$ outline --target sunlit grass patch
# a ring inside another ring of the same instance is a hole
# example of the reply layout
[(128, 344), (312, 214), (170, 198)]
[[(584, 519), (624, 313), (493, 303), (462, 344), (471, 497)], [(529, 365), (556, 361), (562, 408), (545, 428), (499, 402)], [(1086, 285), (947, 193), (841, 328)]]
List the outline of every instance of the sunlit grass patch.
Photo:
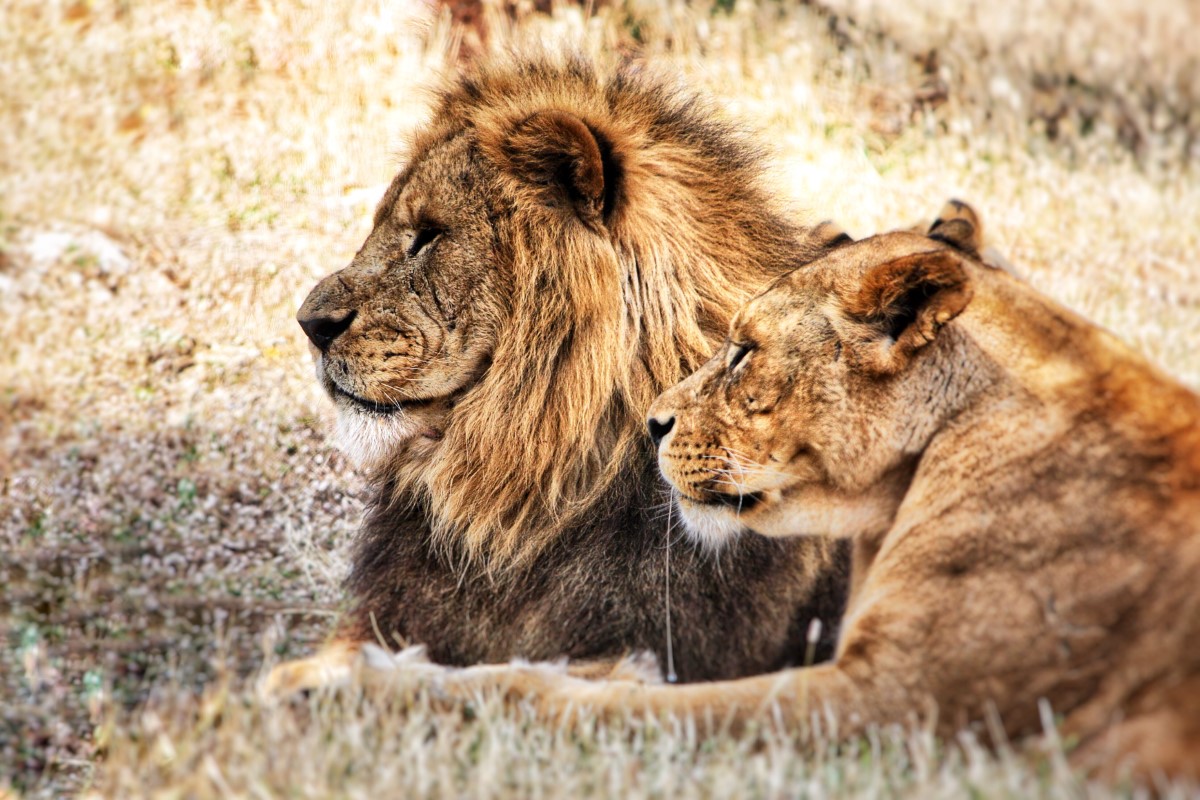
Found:
[(1020, 757), (1006, 750), (997, 758), (970, 737), (947, 745), (928, 735), (887, 731), (841, 746), (804, 744), (795, 732), (766, 726), (743, 737), (700, 735), (695, 725), (672, 720), (602, 724), (593, 720), (567, 730), (533, 722), (529, 708), (503, 706), (497, 699), (485, 697), (456, 710), (439, 709), (422, 690), (379, 696), (347, 692), (320, 693), (277, 706), (263, 705), (251, 694), (234, 692), (217, 682), (201, 697), (166, 693), (121, 724), (141, 735), (114, 739), (105, 754), (105, 767), (94, 789), (104, 796), (141, 795), (167, 789), (200, 798), (239, 795), (318, 797), (337, 796), (616, 797), (943, 796), (1070, 796), (1084, 791), (1084, 785), (1065, 768), (1060, 748)]

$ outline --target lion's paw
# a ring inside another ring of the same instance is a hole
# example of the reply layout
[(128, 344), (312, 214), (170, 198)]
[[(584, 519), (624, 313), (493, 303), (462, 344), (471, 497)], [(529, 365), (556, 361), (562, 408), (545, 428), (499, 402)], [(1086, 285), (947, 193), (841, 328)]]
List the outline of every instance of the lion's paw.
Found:
[(660, 684), (664, 682), (663, 673), (655, 653), (648, 651), (641, 651), (622, 658), (606, 678), (612, 681), (627, 681), (642, 684)]
[(258, 691), (261, 698), (265, 700), (281, 699), (311, 690), (342, 687), (351, 684), (354, 673), (362, 658), (359, 646), (350, 643), (338, 642), (327, 647), (310, 657), (276, 665), (259, 684)]

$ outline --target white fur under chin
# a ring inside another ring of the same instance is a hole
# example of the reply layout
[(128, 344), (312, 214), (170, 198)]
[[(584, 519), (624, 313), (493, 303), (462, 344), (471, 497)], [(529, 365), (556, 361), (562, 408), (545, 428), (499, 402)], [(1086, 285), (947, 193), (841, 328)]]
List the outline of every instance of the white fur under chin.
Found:
[(684, 528), (691, 539), (708, 551), (718, 551), (732, 541), (747, 529), (738, 521), (731, 511), (725, 508), (709, 508), (689, 503), (680, 499), (676, 501), (684, 523)]
[(420, 425), (401, 411), (385, 416), (360, 412), (353, 409), (338, 408), (335, 438), (336, 445), (358, 468), (368, 470), (380, 466), (396, 453), (398, 448), (419, 433)]

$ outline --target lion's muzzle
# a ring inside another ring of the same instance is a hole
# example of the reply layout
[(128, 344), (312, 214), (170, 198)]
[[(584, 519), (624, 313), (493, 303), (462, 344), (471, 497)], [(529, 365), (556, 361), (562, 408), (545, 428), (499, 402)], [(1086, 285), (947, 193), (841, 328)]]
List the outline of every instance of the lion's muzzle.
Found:
[(311, 343), (323, 353), (327, 351), (336, 339), (348, 330), (357, 316), (357, 310), (350, 301), (342, 281), (334, 274), (320, 281), (310, 292), (297, 313), (297, 321)]

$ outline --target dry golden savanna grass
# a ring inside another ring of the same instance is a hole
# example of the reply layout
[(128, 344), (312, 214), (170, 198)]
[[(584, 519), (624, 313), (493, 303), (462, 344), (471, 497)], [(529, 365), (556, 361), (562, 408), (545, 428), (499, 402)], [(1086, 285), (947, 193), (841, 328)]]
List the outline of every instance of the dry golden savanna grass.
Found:
[[(372, 206), (403, 161), (405, 134), (422, 120), (426, 86), (452, 66), (460, 35), (425, 4), (366, 0), (149, 3), (12, 1), (0, 16), (0, 618), (0, 795), (51, 796), (83, 791), (101, 796), (815, 796), (1077, 796), (1085, 790), (1061, 761), (1065, 743), (1048, 738), (1045, 753), (989, 753), (972, 744), (884, 736), (802, 757), (787, 733), (771, 732), (762, 746), (724, 736), (701, 743), (686, 725), (600, 728), (566, 736), (489, 703), (458, 713), (433, 710), (421, 696), (389, 705), (348, 695), (316, 698), (282, 710), (260, 707), (249, 688), (261, 667), (320, 644), (338, 610), (346, 547), (362, 511), (362, 482), (325, 440), (330, 411), (314, 384), (294, 311), (313, 281), (346, 262), (368, 231)], [(758, 131), (774, 152), (772, 170), (800, 212), (836, 219), (857, 235), (931, 216), (950, 195), (971, 200), (985, 215), (991, 240), (1042, 290), (1101, 322), (1192, 386), (1200, 386), (1200, 175), (1200, 66), (1194, 41), (1200, 10), (1192, 1), (1048, 0), (1041, 2), (722, 2), (714, 6), (613, 0), (589, 15), (575, 6), (490, 18), (487, 48), (565, 42), (589, 52), (637, 55), (717, 98), (729, 116)], [(1092, 787), (1095, 796), (1122, 795), (1123, 787)]]

